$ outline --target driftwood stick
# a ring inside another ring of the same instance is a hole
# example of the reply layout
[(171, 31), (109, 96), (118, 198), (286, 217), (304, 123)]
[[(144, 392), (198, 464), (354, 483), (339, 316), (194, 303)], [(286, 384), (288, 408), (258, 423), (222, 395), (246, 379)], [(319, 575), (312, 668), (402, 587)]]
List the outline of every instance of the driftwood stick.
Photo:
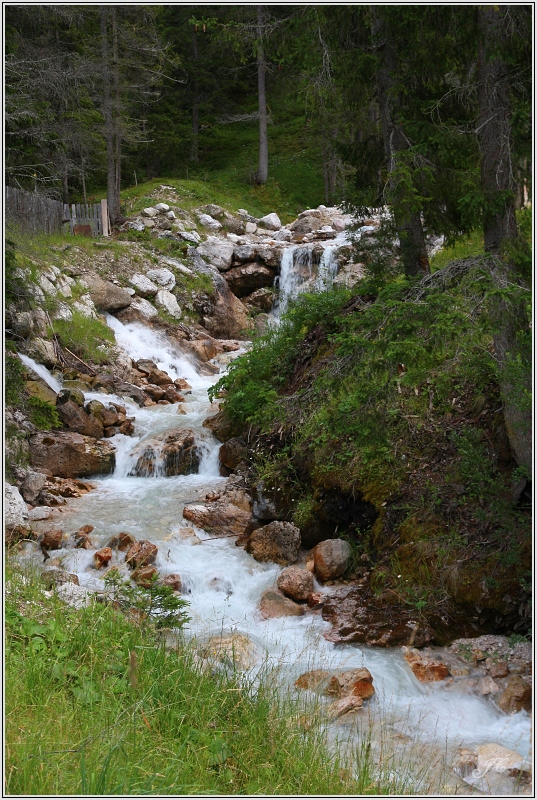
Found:
[(97, 374), (95, 370), (89, 365), (84, 361), (73, 353), (66, 347), (64, 346), (65, 351), (68, 353), (78, 361), (88, 368), (94, 375)]

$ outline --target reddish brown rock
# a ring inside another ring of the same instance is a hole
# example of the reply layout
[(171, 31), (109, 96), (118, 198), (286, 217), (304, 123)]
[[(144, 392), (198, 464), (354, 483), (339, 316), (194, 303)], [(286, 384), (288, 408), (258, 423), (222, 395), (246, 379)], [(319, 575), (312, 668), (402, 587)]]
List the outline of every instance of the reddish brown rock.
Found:
[(304, 614), (304, 607), (285, 597), (282, 593), (275, 589), (267, 589), (261, 596), (259, 606), (260, 613), (265, 619), (278, 617), (291, 616), (299, 616)]
[(61, 549), (63, 545), (63, 531), (59, 529), (56, 529), (45, 532), (41, 540), (41, 544), (46, 550), (50, 550)]
[(425, 656), (417, 650), (404, 647), (402, 649), (405, 658), (416, 678), (421, 682), (433, 682), (443, 680), (447, 678), (449, 674), (449, 670), (446, 664), (440, 661)]
[(75, 548), (84, 549), (92, 549), (94, 546), (89, 534), (94, 530), (94, 526), (90, 525), (85, 525), (78, 529), (74, 534)]
[(245, 548), (255, 559), (261, 562), (271, 561), (283, 565), (287, 565), (297, 560), (300, 546), (300, 531), (293, 523), (275, 521), (256, 530), (250, 535)]
[(532, 690), (530, 684), (518, 675), (512, 675), (507, 684), (497, 701), (498, 705), (502, 711), (508, 714), (512, 714), (521, 710), (531, 711), (532, 705)]
[(305, 601), (312, 595), (313, 589), (313, 577), (310, 571), (294, 566), (290, 566), (283, 570), (279, 576), (277, 582), (278, 588), (287, 596), (296, 601)]
[(318, 609), (322, 607), (326, 601), (327, 597), (326, 593), (320, 592), (313, 592), (308, 596), (307, 601), (308, 607), (312, 609)]
[(153, 566), (141, 566), (134, 570), (131, 575), (132, 580), (139, 586), (143, 588), (150, 588), (155, 578), (158, 574), (158, 570)]
[(368, 669), (364, 668), (335, 673), (330, 678), (326, 687), (325, 692), (328, 696), (342, 697), (353, 695), (364, 699), (368, 699), (374, 694), (373, 679)]
[(306, 690), (319, 691), (323, 690), (327, 685), (330, 678), (331, 674), (328, 670), (319, 669), (315, 669), (302, 674), (295, 682), (295, 687)]
[(174, 380), (174, 385), (180, 390), (184, 391), (188, 391), (192, 389), (191, 385), (184, 379), (182, 378), (178, 378)]
[(173, 385), (168, 385), (165, 389), (164, 399), (168, 400), (171, 404), (177, 403), (184, 402), (185, 398), (175, 389)]
[(150, 565), (155, 562), (158, 551), (158, 547), (147, 540), (140, 540), (131, 546), (127, 552), (125, 560), (127, 564), (130, 568), (136, 568)]
[(367, 586), (342, 589), (328, 596), (321, 612), (322, 618), (332, 623), (332, 630), (324, 634), (326, 640), (338, 643), (361, 642), (385, 647), (407, 644), (412, 636), (415, 647), (421, 647), (434, 639), (434, 633), (426, 623), (416, 623), (416, 619), (408, 609), (395, 603), (389, 603), (381, 598), (375, 597)]
[(497, 660), (490, 658), (486, 658), (486, 665), (487, 671), (491, 678), (500, 678), (507, 677), (508, 673), (508, 662), (505, 660)]
[(96, 474), (106, 474), (114, 471), (115, 463), (115, 448), (107, 442), (72, 432), (58, 432), (40, 432), (30, 437), (30, 461), (33, 468), (46, 470), (50, 474), (60, 477), (75, 477)]
[(325, 582), (329, 580), (335, 580), (343, 574), (349, 562), (351, 551), (350, 546), (346, 541), (339, 539), (329, 539), (319, 543), (312, 551), (314, 562), (314, 570), (317, 577), (320, 581)]
[(100, 569), (108, 565), (113, 555), (112, 551), (110, 547), (104, 547), (95, 553), (94, 558), (95, 568)]
[(102, 422), (94, 416), (88, 413), (75, 402), (70, 399), (65, 402), (56, 406), (56, 410), (64, 425), (71, 431), (87, 436), (99, 439), (103, 436), (104, 428)]
[(228, 418), (224, 411), (220, 411), (214, 417), (209, 417), (203, 422), (203, 426), (209, 429), (220, 442), (224, 442), (232, 438), (235, 434), (235, 423)]
[(200, 459), (200, 450), (196, 442), (196, 434), (189, 428), (179, 428), (161, 432), (141, 442), (130, 452), (137, 457), (136, 463), (130, 474), (141, 476), (152, 476), (156, 474), (161, 474), (165, 476), (184, 475), (197, 473)]
[(248, 450), (246, 442), (242, 439), (237, 437), (233, 437), (222, 444), (219, 453), (219, 460), (221, 465), (232, 471), (239, 465), (241, 461), (247, 460), (248, 456)]
[(180, 592), (182, 591), (182, 582), (181, 578), (179, 574), (172, 573), (164, 577), (161, 582), (163, 586), (169, 586), (173, 591)]
[(124, 435), (132, 435), (134, 432), (134, 425), (132, 421), (128, 419), (124, 422), (118, 427), (118, 432)]
[(136, 543), (136, 538), (131, 534), (127, 532), (121, 532), (108, 542), (108, 546), (114, 549), (122, 551), (127, 551), (130, 547)]
[(362, 697), (350, 695), (334, 702), (335, 703), (330, 704), (327, 710), (328, 715), (334, 719), (336, 719), (345, 715), (356, 712), (361, 709), (363, 702)]
[(157, 401), (163, 398), (165, 393), (164, 388), (155, 384), (148, 384), (143, 387), (144, 392), (153, 400)]
[(154, 369), (148, 374), (147, 378), (150, 384), (155, 384), (158, 386), (166, 386), (173, 383), (173, 379), (165, 372), (159, 369)]
[(250, 524), (251, 513), (223, 499), (205, 504), (188, 504), (183, 511), (183, 517), (214, 536), (244, 535)]
[(214, 358), (217, 354), (222, 352), (223, 349), (219, 342), (212, 338), (204, 338), (202, 339), (189, 341), (183, 344), (189, 350), (202, 362), (206, 362)]

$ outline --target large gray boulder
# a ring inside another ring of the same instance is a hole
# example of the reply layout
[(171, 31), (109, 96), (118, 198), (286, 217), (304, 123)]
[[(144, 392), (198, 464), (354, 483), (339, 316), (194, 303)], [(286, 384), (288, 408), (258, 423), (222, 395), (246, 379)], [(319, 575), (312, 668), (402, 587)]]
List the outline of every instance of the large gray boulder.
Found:
[[(170, 291), (175, 287), (176, 281), (174, 274), (168, 268), (159, 268), (157, 269), (152, 269), (147, 271), (147, 277), (150, 281), (167, 290)], [(191, 274), (190, 270), (187, 272)]]
[(84, 275), (84, 282), (87, 284), (90, 296), (96, 308), (106, 311), (112, 311), (130, 306), (132, 300), (131, 296), (126, 291), (112, 283), (103, 279), (96, 275)]
[(135, 287), (137, 294), (141, 297), (146, 298), (155, 295), (159, 288), (157, 284), (144, 275), (136, 272), (128, 281)]
[(265, 216), (258, 220), (258, 224), (263, 227), (269, 230), (276, 231), (280, 230), (282, 226), (281, 222), (277, 214), (273, 212)]
[(198, 253), (205, 258), (220, 271), (225, 271), (231, 267), (232, 260), (233, 256), (234, 246), (233, 242), (227, 240), (209, 236), (205, 242), (201, 243), (197, 249)]
[(10, 530), (18, 526), (26, 527), (28, 524), (28, 508), (17, 487), (11, 485), (5, 481), (4, 488), (5, 504), (4, 521), (5, 527)]

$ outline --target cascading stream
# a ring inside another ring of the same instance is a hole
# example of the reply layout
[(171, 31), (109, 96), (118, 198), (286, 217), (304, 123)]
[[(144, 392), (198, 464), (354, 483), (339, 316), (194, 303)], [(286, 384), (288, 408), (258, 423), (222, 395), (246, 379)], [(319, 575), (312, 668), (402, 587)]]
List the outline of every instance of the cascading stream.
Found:
[[(261, 593), (274, 584), (282, 568), (272, 563), (258, 563), (230, 538), (214, 539), (196, 529), (197, 539), (188, 532), (193, 527), (181, 517), (185, 503), (202, 502), (206, 494), (222, 488), (228, 480), (219, 476), (218, 444), (201, 424), (213, 410), (206, 391), (218, 378), (201, 376), (170, 339), (139, 324), (125, 325), (108, 316), (119, 346), (133, 359), (150, 358), (173, 377), (185, 377), (193, 388), (184, 405), (186, 414), (178, 415), (174, 405), (139, 408), (124, 398), (118, 398), (135, 418), (135, 436), (117, 435), (110, 440), (117, 448), (116, 471), (110, 476), (94, 479), (96, 490), (70, 503), (70, 509), (57, 518), (68, 535), (87, 523), (96, 527), (92, 535), (100, 547), (120, 531), (128, 531), (140, 539), (149, 539), (160, 548), (156, 566), (161, 574), (180, 573), (190, 604), (187, 634), (203, 639), (211, 635), (232, 632), (246, 634), (263, 652), (266, 665), (279, 668), (282, 685), (289, 688), (300, 674), (312, 668), (348, 669), (365, 666), (372, 672), (376, 693), (364, 718), (366, 727), (382, 718), (383, 736), (419, 738), (437, 751), (452, 753), (457, 746), (497, 742), (526, 756), (528, 752), (530, 721), (525, 711), (506, 717), (481, 698), (461, 693), (445, 687), (418, 683), (408, 668), (399, 649), (376, 649), (351, 645), (335, 646), (322, 637), (331, 626), (316, 615), (262, 620), (257, 609)], [(177, 427), (196, 430), (203, 453), (198, 474), (170, 477), (133, 477), (131, 450), (146, 438)], [(82, 586), (104, 590), (104, 581), (92, 567), (94, 550), (65, 550), (59, 551), (65, 569), (76, 573)], [(299, 285), (308, 267), (307, 258), (294, 255), (307, 249), (289, 247), (282, 263), (283, 303)], [(329, 281), (334, 273), (335, 248), (327, 248), (316, 280)], [(97, 398), (106, 403), (114, 397), (100, 393), (86, 393), (86, 399)], [(127, 573), (119, 553), (114, 555), (114, 562)]]

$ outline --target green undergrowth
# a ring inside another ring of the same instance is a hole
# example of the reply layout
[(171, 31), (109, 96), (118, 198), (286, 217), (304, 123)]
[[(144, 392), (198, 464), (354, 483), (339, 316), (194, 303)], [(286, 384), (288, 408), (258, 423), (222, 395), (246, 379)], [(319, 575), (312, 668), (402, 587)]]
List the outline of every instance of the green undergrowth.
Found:
[(115, 341), (113, 331), (99, 319), (86, 316), (77, 310), (72, 310), (72, 320), (55, 320), (53, 324), (53, 331), (58, 337), (62, 345), (84, 360), (98, 364), (108, 363), (109, 357), (109, 348)]
[[(439, 608), (447, 597), (456, 597), (458, 602), (476, 602), (481, 590), (471, 574), (477, 553), (488, 574), (486, 606), (501, 607), (503, 591), (521, 592), (528, 567), (529, 545), (529, 509), (512, 499), (512, 487), (519, 480), (507, 439), (492, 344), (493, 324), (489, 306), (495, 292), (485, 258), (457, 262), (422, 291), (401, 277), (374, 294), (366, 280), (352, 291), (341, 289), (300, 297), (278, 327), (256, 341), (250, 351), (230, 364), (229, 372), (212, 388), (213, 396), (223, 393), (225, 415), (233, 421), (238, 436), (249, 430), (250, 441), (259, 454), (255, 467), (257, 478), (283, 492), (292, 518), (305, 534), (314, 522), (326, 492), (340, 492), (342, 505), (356, 495), (374, 506), (379, 517), (372, 527), (337, 529), (331, 535), (345, 535), (377, 561), (377, 587), (392, 586), (401, 601), (418, 610)], [(506, 302), (517, 302), (521, 292), (514, 285), (506, 293)]]
[(66, 606), (51, 592), (45, 594), (36, 576), (9, 564), (6, 600), (5, 692), (6, 792), (11, 795), (61, 795), (320, 794), (392, 794), (406, 791), (403, 778), (389, 778), (389, 764), (374, 778), (369, 748), (364, 741), (349, 764), (344, 765), (336, 754), (329, 752), (312, 707), (287, 695), (278, 695), (270, 676), (239, 680), (239, 674), (204, 666), (194, 655), (191, 645), (181, 639), (175, 649), (166, 649), (155, 626), (144, 617), (131, 618), (107, 604), (95, 603), (78, 611)]

